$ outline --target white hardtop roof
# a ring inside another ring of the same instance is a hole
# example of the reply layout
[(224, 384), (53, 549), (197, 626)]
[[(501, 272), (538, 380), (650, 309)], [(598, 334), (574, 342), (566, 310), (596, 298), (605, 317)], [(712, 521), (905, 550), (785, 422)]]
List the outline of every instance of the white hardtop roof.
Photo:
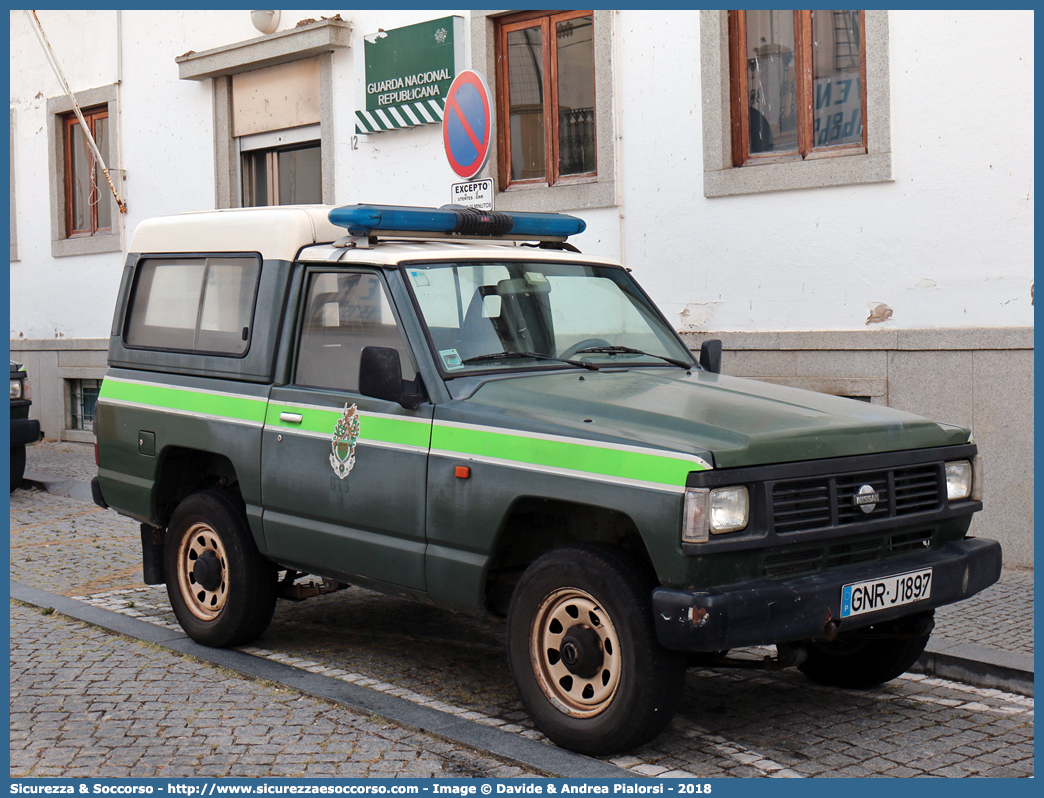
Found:
[(332, 242), (347, 234), (346, 229), (331, 224), (327, 216), (334, 206), (317, 205), (241, 208), (187, 213), (150, 219), (140, 223), (134, 231), (129, 251), (133, 253), (226, 252), (258, 252), (266, 260), (294, 260), (302, 247), (324, 242)]
[(594, 263), (604, 265), (618, 265), (615, 261), (554, 249), (539, 248), (495, 239), (401, 239), (383, 238), (372, 248), (335, 248), (332, 243), (348, 235), (348, 230), (330, 223), (328, 216), (334, 205), (302, 205), (242, 208), (195, 212), (155, 218), (141, 222), (134, 231), (129, 252), (139, 254), (221, 253), (259, 252), (264, 260), (296, 260), (326, 261), (392, 266), (407, 260), (482, 259), (512, 259)]

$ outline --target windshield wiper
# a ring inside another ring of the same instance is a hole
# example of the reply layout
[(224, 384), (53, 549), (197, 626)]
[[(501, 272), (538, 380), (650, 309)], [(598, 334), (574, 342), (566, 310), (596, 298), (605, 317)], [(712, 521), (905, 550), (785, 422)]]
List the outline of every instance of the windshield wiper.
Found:
[(676, 366), (687, 369), (692, 368), (692, 364), (688, 363), (669, 357), (646, 352), (635, 348), (620, 346), (602, 346), (598, 347), (592, 347), (579, 350), (574, 354), (634, 354), (648, 356), (660, 359)]
[(486, 354), (467, 358), (462, 361), (463, 364), (468, 364), (484, 360), (494, 360), (524, 358), (530, 358), (560, 362), (574, 366), (596, 371), (600, 368), (591, 364), (578, 361), (563, 359), (532, 352), (522, 352), (513, 351), (509, 352), (499, 352)]

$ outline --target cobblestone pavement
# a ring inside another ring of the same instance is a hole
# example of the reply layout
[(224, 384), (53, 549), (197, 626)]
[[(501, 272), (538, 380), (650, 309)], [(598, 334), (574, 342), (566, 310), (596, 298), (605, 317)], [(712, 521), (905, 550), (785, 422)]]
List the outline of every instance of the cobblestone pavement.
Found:
[(932, 638), (943, 638), (1005, 651), (1032, 655), (1034, 651), (1034, 570), (1004, 568), (999, 582), (969, 600), (940, 608), (936, 612), (936, 629)]
[(94, 448), (92, 444), (64, 441), (45, 440), (27, 446), (26, 471), (50, 474), (88, 483), (98, 473), (94, 457)]
[[(844, 691), (818, 687), (794, 670), (776, 672), (691, 670), (680, 711), (669, 729), (650, 745), (612, 762), (646, 775), (753, 776), (1025, 776), (1033, 773), (1033, 699), (911, 674), (873, 691)], [(380, 690), (540, 740), (517, 700), (505, 661), (503, 626), (353, 588), (301, 603), (279, 602), (272, 626), (249, 652)], [(137, 531), (133, 522), (76, 500), (21, 490), (12, 494), (12, 579), (175, 628), (163, 586), (141, 586)]]
[(12, 603), (11, 616), (11, 777), (52, 776), (81, 777), (276, 776), (423, 777), (515, 777), (535, 774), (452, 744), (384, 723), (275, 686), (251, 681), (175, 654), (54, 615), (42, 619), (40, 610)]

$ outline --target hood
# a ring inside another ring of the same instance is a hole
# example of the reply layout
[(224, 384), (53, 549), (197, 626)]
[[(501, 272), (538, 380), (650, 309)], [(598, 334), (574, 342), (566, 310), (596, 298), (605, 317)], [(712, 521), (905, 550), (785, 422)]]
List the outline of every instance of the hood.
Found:
[(941, 424), (902, 411), (847, 398), (706, 372), (658, 369), (529, 375), (486, 381), (464, 403), (474, 411), (483, 411), (547, 433), (655, 447), (703, 457), (719, 468), (761, 465), (968, 443), (968, 429)]

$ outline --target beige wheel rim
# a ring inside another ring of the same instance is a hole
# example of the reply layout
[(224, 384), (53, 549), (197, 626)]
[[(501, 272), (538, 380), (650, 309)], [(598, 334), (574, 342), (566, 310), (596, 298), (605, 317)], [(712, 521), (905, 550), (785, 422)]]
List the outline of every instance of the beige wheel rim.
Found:
[[(530, 650), (535, 673), (545, 695), (560, 711), (573, 717), (592, 717), (604, 711), (612, 702), (620, 680), (621, 651), (618, 637), (610, 616), (590, 594), (575, 588), (562, 588), (548, 595), (538, 607), (531, 629)], [(594, 665), (578, 672), (567, 661), (575, 651), (577, 638), (583, 640), (585, 652)]]
[[(189, 610), (197, 617), (203, 620), (212, 620), (221, 612), (227, 599), (228, 585), (227, 556), (221, 540), (211, 527), (201, 522), (192, 526), (182, 538), (177, 555), (177, 572), (179, 588)], [(219, 583), (211, 589), (207, 589), (197, 582), (195, 570), (200, 558), (212, 555), (219, 569)]]

